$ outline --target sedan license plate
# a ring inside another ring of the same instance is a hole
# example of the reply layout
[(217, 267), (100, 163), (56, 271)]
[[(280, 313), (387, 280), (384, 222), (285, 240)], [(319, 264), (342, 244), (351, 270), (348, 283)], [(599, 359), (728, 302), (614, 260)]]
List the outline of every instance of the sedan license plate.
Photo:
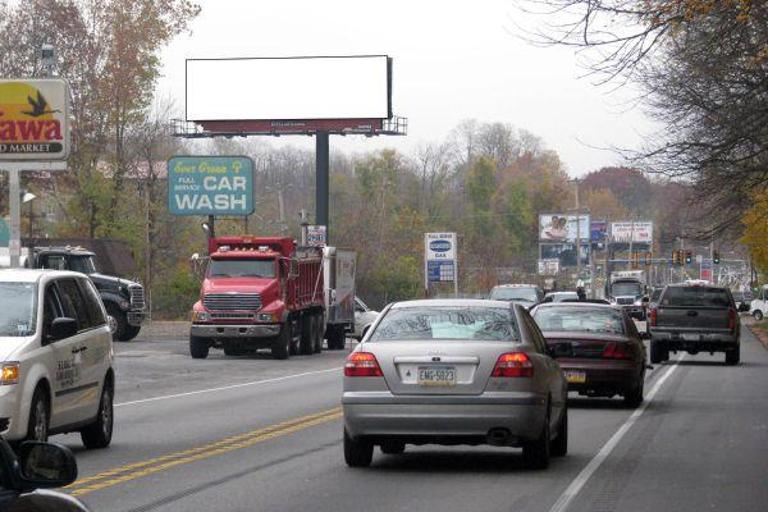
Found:
[(430, 366), (426, 367), (418, 367), (418, 384), (424, 386), (456, 386), (456, 371), (455, 367), (449, 366)]
[(586, 382), (586, 373), (582, 371), (564, 371), (564, 375), (568, 383), (575, 383), (580, 384)]

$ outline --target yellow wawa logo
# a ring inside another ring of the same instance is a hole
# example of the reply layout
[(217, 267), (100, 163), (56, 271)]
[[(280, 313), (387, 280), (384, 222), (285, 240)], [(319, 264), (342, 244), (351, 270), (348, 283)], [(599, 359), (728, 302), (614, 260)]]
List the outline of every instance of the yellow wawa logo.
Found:
[[(62, 150), (63, 137), (61, 123), (55, 116), (60, 110), (52, 108), (42, 93), (31, 85), (21, 82), (6, 82), (0, 84), (0, 144), (8, 144), (10, 152), (17, 152), (21, 153), (29, 151), (54, 153)], [(34, 144), (34, 148), (27, 145)]]

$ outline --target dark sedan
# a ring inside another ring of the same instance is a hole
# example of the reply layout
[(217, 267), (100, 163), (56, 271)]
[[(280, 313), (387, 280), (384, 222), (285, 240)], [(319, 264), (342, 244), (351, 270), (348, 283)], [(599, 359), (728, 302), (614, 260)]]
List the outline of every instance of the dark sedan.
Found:
[(644, 377), (646, 366), (646, 355), (641, 336), (629, 316), (618, 307), (591, 303), (554, 303), (538, 305), (531, 313), (541, 329), (551, 351), (563, 370), (568, 383), (569, 391), (575, 391), (581, 395), (607, 397), (622, 396), (628, 406), (636, 407), (642, 403), (644, 394)]

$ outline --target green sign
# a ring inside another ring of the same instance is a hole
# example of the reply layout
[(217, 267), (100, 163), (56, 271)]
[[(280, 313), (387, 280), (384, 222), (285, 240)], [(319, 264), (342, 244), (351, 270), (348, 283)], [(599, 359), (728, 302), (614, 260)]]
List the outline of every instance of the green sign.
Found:
[(0, 218), (0, 246), (5, 247), (9, 247), (10, 235), (10, 230), (8, 221), (4, 218)]
[(249, 157), (221, 156), (180, 156), (171, 158), (168, 162), (168, 205), (170, 213), (174, 215), (206, 215), (229, 216), (246, 216), (254, 212), (253, 191), (253, 162)]

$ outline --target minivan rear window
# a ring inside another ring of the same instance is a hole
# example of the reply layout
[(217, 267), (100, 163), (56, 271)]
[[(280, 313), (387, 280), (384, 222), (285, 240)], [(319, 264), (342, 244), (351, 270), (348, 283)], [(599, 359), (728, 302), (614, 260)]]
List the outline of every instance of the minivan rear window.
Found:
[(690, 286), (692, 287), (668, 287), (661, 298), (661, 305), (675, 307), (707, 307), (726, 308), (730, 306), (731, 302), (727, 289), (712, 287)]
[(390, 309), (381, 320), (369, 339), (370, 342), (395, 340), (399, 341), (444, 340), (512, 341), (519, 340), (518, 329), (511, 310), (500, 308), (478, 307), (411, 307)]

